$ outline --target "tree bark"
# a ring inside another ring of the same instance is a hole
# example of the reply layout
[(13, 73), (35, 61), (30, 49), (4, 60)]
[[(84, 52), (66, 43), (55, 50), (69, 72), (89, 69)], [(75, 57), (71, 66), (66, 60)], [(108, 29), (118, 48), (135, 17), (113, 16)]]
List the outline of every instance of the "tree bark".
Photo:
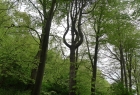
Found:
[(123, 48), (120, 42), (120, 57), (121, 59), (120, 60), (122, 61), (121, 65), (122, 63), (124, 77), (125, 86), (127, 93), (128, 91), (128, 84), (127, 77), (126, 68), (126, 64), (124, 59)]
[(75, 53), (75, 48), (71, 48), (70, 51), (70, 69), (69, 82), (69, 88), (70, 90), (69, 95), (76, 95), (76, 86), (75, 88), (76, 84), (76, 66)]
[(138, 76), (139, 78), (137, 71), (137, 59), (135, 54), (134, 62), (135, 62), (133, 71), (134, 75), (135, 82), (136, 86), (136, 91), (137, 95), (140, 95), (139, 92), (139, 80)]
[(43, 19), (46, 21), (45, 24), (44, 29), (43, 27), (43, 31), (42, 35), (43, 33), (42, 38), (43, 36), (41, 43), (42, 43), (41, 46), (40, 60), (38, 68), (38, 70), (35, 83), (34, 90), (32, 94), (33, 95), (40, 95), (40, 93), (43, 77), (45, 67), (46, 59), (47, 55), (46, 54), (48, 50), (49, 37), (51, 25), (52, 19), (53, 19), (54, 11), (56, 0), (52, 0), (51, 8), (50, 9), (47, 17)]
[(35, 78), (36, 80), (37, 70), (38, 62), (40, 58), (40, 51), (39, 49), (34, 59), (35, 61), (33, 64), (37, 66), (35, 67), (31, 70), (31, 76), (30, 76), (32, 80), (31, 81), (28, 86), (27, 89), (31, 89), (31, 93), (33, 93), (34, 84)]
[(122, 61), (123, 57), (122, 59), (122, 53), (121, 55), (122, 51), (120, 47), (120, 60), (121, 72), (121, 82), (123, 86), (124, 84), (124, 75), (123, 70), (124, 72), (123, 68), (124, 70), (123, 65), (123, 59)]
[(128, 62), (129, 60), (127, 67), (128, 67), (127, 70), (128, 68), (128, 73), (129, 85), (129, 91), (132, 92), (132, 78), (131, 80), (132, 72), (132, 54), (128, 54)]
[(97, 69), (97, 65), (98, 53), (99, 41), (99, 37), (97, 33), (96, 39), (95, 50), (94, 56), (93, 60), (94, 58), (94, 63), (92, 65), (93, 72), (92, 73), (91, 86), (91, 95), (96, 95), (96, 81)]

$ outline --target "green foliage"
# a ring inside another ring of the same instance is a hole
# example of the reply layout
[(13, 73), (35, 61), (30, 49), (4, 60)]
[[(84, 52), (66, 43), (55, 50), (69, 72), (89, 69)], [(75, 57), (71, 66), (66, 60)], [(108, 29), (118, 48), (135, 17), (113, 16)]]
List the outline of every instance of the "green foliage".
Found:
[(81, 61), (83, 62), (79, 62), (77, 63), (81, 65), (78, 67), (78, 68), (76, 80), (77, 80), (77, 94), (80, 95), (86, 95), (84, 94), (90, 95), (91, 80), (91, 72), (87, 69), (85, 67), (86, 64), (88, 66), (89, 63), (86, 61)]
[(64, 60), (66, 61), (62, 60), (62, 57), (61, 57), (59, 52), (54, 49), (53, 50), (49, 50), (48, 53), (47, 62), (46, 69), (44, 77), (42, 89), (42, 93), (56, 93), (53, 95), (67, 95), (68, 93), (68, 72), (69, 66), (68, 61)]
[(30, 93), (30, 91), (21, 91), (14, 89), (1, 89), (0, 87), (0, 95), (29, 95)]
[(12, 17), (17, 24), (18, 22), (19, 27), (20, 25), (24, 26), (22, 25), (26, 26), (24, 25), (29, 26), (31, 25), (31, 19), (29, 15), (28, 16), (26, 12), (23, 12), (15, 11), (12, 16)]
[[(42, 89), (42, 94), (44, 95), (48, 95), (46, 94), (53, 95), (50, 93), (53, 93), (55, 95), (68, 95), (68, 88), (69, 88), (68, 84), (69, 76), (68, 78), (69, 68), (69, 63), (68, 59), (63, 60), (61, 56), (60, 55), (59, 51), (52, 49), (53, 50), (49, 50), (48, 55), (47, 63), (46, 66), (46, 70), (44, 76), (43, 84)], [(77, 94), (80, 95), (90, 95), (91, 78), (91, 74), (90, 70), (88, 70), (85, 66), (89, 65), (88, 61), (86, 60), (78, 63), (76, 64), (80, 64), (79, 68), (78, 68), (76, 80), (77, 80), (77, 84), (76, 86), (77, 90)], [(110, 86), (108, 82), (102, 77), (101, 78), (101, 73), (99, 73), (100, 71), (98, 72), (97, 83), (97, 91), (98, 95), (108, 95), (109, 92), (107, 90), (109, 87)]]
[(113, 83), (110, 88), (111, 90), (111, 94), (109, 95), (134, 95), (134, 91), (132, 92), (127, 92), (126, 88), (125, 88), (121, 82), (117, 82), (119, 83)]
[(23, 28), (16, 28), (12, 27), (8, 29), (8, 30), (4, 28), (2, 29), (1, 27), (0, 32), (0, 40), (1, 38), (0, 45), (0, 87), (6, 88), (25, 89), (27, 85), (31, 79), (30, 78), (30, 71), (33, 66), (34, 58), (37, 49), (36, 46), (38, 45), (34, 40), (30, 34), (29, 34), (27, 29)]
[[(52, 81), (47, 81), (47, 83), (44, 83), (43, 86), (42, 94), (48, 93), (54, 93), (54, 95), (68, 95), (68, 86), (66, 82), (63, 82), (64, 79), (59, 79), (61, 80), (58, 79), (57, 83), (56, 81), (50, 82)], [(45, 91), (45, 89), (46, 89), (46, 90)], [(51, 94), (51, 95), (52, 95), (53, 94)]]
[(96, 94), (99, 95), (109, 95), (110, 94), (109, 87), (110, 89), (110, 85), (108, 81), (103, 77), (101, 71), (99, 69), (97, 73), (97, 77), (96, 88), (97, 86), (96, 90)]
[(8, 4), (3, 2), (3, 0), (1, 0), (0, 3), (0, 27), (5, 26), (6, 26), (10, 25), (12, 20), (11, 20), (10, 16), (8, 16), (9, 11), (8, 10), (9, 6), (8, 8)]
[[(90, 66), (91, 67), (89, 62), (87, 61), (89, 60), (84, 60), (78, 63), (79, 65), (80, 63), (77, 73), (77, 78), (76, 76), (77, 83), (77, 87), (76, 85), (77, 89), (77, 95), (90, 95), (91, 93), (91, 73), (90, 68), (91, 70)], [(99, 69), (97, 72), (96, 90), (96, 94), (99, 95), (109, 95), (109, 91), (108, 90), (110, 86), (110, 84), (101, 76), (101, 72)]]

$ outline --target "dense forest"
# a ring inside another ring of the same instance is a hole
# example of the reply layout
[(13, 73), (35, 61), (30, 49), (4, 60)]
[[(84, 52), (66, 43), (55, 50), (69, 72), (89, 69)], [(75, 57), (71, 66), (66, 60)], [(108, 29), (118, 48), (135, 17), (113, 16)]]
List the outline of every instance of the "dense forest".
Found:
[(140, 53), (140, 27), (139, 23), (140, 19), (140, 0), (0, 0), (0, 95), (140, 95)]

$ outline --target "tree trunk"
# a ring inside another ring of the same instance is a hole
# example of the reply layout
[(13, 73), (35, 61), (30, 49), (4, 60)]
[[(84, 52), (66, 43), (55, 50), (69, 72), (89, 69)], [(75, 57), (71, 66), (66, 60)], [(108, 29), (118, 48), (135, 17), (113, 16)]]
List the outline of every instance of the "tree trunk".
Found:
[(69, 95), (76, 95), (76, 86), (75, 88), (76, 84), (76, 66), (75, 53), (75, 49), (73, 46), (70, 50), (70, 71), (69, 75), (70, 73), (69, 78), (69, 88), (70, 92), (69, 90)]
[(123, 63), (124, 73), (125, 85), (127, 93), (128, 91), (128, 83), (126, 70), (126, 65), (127, 64)]
[(124, 79), (123, 74), (124, 76), (123, 71), (123, 64), (124, 63), (120, 62), (121, 70), (121, 82), (123, 86), (124, 82)]
[(49, 37), (51, 25), (52, 19), (53, 19), (54, 11), (56, 0), (52, 0), (51, 8), (50, 8), (48, 16), (45, 18), (44, 18), (46, 22), (45, 25), (43, 29), (43, 31), (42, 35), (43, 33), (42, 37), (43, 37), (41, 42), (42, 44), (41, 43), (42, 46), (41, 47), (40, 60), (38, 68), (38, 70), (35, 83), (34, 89), (32, 95), (40, 95), (40, 93), (43, 77), (45, 67), (46, 59), (47, 55), (46, 54), (48, 50)]
[(94, 63), (92, 65), (92, 71), (93, 69), (92, 73), (91, 86), (91, 95), (96, 95), (96, 81), (97, 69), (97, 65), (98, 53), (99, 41), (99, 37), (97, 32), (96, 41), (95, 49), (94, 58)]
[(139, 92), (139, 78), (137, 70), (137, 59), (135, 54), (134, 63), (135, 63), (134, 66), (133, 70), (134, 76), (136, 87), (136, 95), (140, 95)]
[[(123, 55), (123, 53), (121, 43), (120, 44), (120, 49), (119, 47), (120, 55), (120, 60), (121, 72), (121, 81), (123, 88), (124, 88), (124, 63), (123, 58), (124, 60)], [(123, 90), (122, 88), (122, 93), (124, 93), (124, 89)]]
[(123, 48), (121, 44), (120, 45), (120, 58), (122, 59), (120, 59), (122, 62), (123, 70), (124, 76), (125, 86), (127, 93), (128, 91), (128, 84), (127, 79), (126, 66), (123, 53)]
[(128, 71), (129, 83), (129, 91), (132, 92), (132, 82), (131, 78), (132, 74), (132, 56), (130, 55), (129, 59), (129, 63), (128, 66), (129, 64)]
[(135, 80), (136, 82), (136, 91), (137, 95), (140, 95), (139, 92), (139, 83), (137, 79)]
[[(33, 68), (32, 68), (31, 72), (31, 76), (30, 76), (32, 80), (31, 81), (27, 87), (27, 89), (31, 89), (31, 93), (33, 93), (34, 82), (36, 78), (37, 72), (37, 67)], [(35, 60), (33, 64), (37, 66), (38, 64), (39, 59), (40, 55), (40, 51), (38, 51), (34, 59)]]

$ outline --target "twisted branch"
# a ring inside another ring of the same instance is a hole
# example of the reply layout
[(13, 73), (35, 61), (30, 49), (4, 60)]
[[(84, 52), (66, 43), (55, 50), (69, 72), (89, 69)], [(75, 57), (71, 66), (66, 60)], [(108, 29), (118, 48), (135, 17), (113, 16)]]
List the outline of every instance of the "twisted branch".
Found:
[(71, 48), (71, 45), (67, 43), (66, 38), (65, 38), (69, 30), (69, 11), (67, 14), (67, 27), (66, 31), (63, 36), (63, 41), (66, 46), (70, 48)]

